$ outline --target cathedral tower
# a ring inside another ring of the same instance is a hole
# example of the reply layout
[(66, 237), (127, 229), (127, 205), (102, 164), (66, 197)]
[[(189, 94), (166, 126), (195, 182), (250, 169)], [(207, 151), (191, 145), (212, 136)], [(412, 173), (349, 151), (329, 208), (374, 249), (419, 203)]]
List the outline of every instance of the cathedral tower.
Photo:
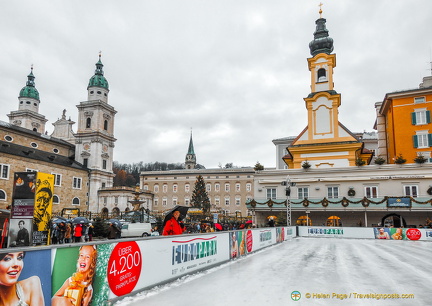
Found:
[(77, 105), (78, 111), (78, 129), (75, 135), (76, 141), (76, 160), (91, 170), (90, 175), (89, 210), (93, 211), (97, 211), (98, 189), (105, 187), (112, 187), (114, 174), (112, 169), (114, 144), (116, 140), (114, 137), (114, 117), (117, 112), (114, 107), (108, 104), (109, 87), (108, 82), (104, 76), (102, 60), (99, 54), (99, 60), (96, 64), (95, 74), (91, 77), (87, 88), (88, 92), (88, 100)]
[(21, 90), (18, 97), (19, 101), (18, 111), (13, 111), (8, 115), (10, 123), (14, 125), (20, 126), (24, 128), (29, 129), (42, 134), (45, 133), (45, 125), (48, 120), (43, 115), (39, 114), (39, 106), (40, 102), (39, 93), (35, 86), (35, 78), (33, 74), (33, 66), (30, 73), (27, 77), (28, 79), (25, 86)]

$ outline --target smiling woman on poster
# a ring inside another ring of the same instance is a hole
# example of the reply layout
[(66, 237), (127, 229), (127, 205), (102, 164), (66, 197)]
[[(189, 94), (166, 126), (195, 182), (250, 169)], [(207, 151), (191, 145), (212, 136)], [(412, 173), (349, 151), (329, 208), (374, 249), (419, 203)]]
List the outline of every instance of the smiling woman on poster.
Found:
[(18, 281), (24, 266), (24, 262), (25, 252), (16, 252), (12, 253), (6, 253), (0, 254), (0, 305), (33, 306), (45, 305), (44, 302), (43, 294), (40, 280), (38, 276), (32, 276), (26, 279)]
[(93, 294), (93, 286), (92, 288), (93, 277), (96, 271), (97, 250), (95, 245), (85, 245), (80, 247), (77, 263), (77, 269), (75, 273), (65, 281), (61, 288), (56, 292), (52, 299), (52, 305), (55, 306), (86, 306), (90, 304)]

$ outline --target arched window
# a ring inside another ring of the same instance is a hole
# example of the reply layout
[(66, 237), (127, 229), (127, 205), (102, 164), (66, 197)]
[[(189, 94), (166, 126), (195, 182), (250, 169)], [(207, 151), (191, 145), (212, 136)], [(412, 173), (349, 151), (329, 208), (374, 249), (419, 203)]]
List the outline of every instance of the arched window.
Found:
[(318, 70), (318, 82), (322, 82), (327, 81), (326, 70), (323, 68), (322, 68)]
[(0, 200), (6, 200), (6, 194), (4, 190), (0, 190)]
[(103, 219), (107, 219), (108, 217), (108, 210), (105, 206), (104, 208), (102, 208), (101, 212), (101, 216)]
[(72, 205), (80, 205), (80, 201), (79, 198), (75, 197), (72, 202)]
[(128, 207), (126, 207), (125, 212), (129, 212), (130, 210), (130, 208)]
[(59, 204), (60, 202), (60, 200), (58, 196), (56, 195), (54, 195), (53, 198), (53, 204)]
[(104, 122), (104, 130), (108, 130), (108, 122), (106, 119)]
[(115, 216), (119, 216), (120, 215), (120, 211), (118, 207), (114, 207), (112, 211), (112, 215)]
[(87, 118), (86, 121), (86, 128), (90, 128), (91, 126), (91, 118)]

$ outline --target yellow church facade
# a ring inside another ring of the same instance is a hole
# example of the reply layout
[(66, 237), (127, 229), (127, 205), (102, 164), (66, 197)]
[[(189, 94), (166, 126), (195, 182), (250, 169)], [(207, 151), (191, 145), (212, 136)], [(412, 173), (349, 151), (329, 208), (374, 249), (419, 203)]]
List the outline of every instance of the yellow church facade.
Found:
[(338, 109), (341, 104), (341, 95), (334, 90), (333, 72), (336, 65), (336, 55), (331, 53), (333, 49), (333, 39), (328, 36), (324, 17), (316, 20), (316, 30), (314, 34), (314, 39), (309, 45), (312, 58), (308, 58), (308, 67), (311, 74), (311, 92), (304, 100), (308, 115), (308, 125), (297, 137), (287, 149), (288, 153), (283, 158), (289, 169), (297, 169), (302, 167), (323, 168), (354, 166), (358, 163), (369, 164), (373, 154), (365, 149), (363, 143), (338, 120)]

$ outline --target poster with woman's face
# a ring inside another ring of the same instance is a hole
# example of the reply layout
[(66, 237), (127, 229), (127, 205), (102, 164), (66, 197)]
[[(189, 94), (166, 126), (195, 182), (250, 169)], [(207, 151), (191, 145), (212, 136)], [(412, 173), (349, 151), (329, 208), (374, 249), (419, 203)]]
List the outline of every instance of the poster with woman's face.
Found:
[(26, 252), (20, 251), (14, 252), (14, 249), (10, 249), (8, 253), (2, 252), (0, 256), (0, 292), (4, 292), (8, 289), (16, 290), (17, 286), (21, 287), (23, 295), (22, 298), (28, 305), (41, 305), (43, 300), (46, 305), (50, 305), (51, 283), (51, 276), (49, 272), (51, 270), (50, 263), (51, 250), (45, 250)]

